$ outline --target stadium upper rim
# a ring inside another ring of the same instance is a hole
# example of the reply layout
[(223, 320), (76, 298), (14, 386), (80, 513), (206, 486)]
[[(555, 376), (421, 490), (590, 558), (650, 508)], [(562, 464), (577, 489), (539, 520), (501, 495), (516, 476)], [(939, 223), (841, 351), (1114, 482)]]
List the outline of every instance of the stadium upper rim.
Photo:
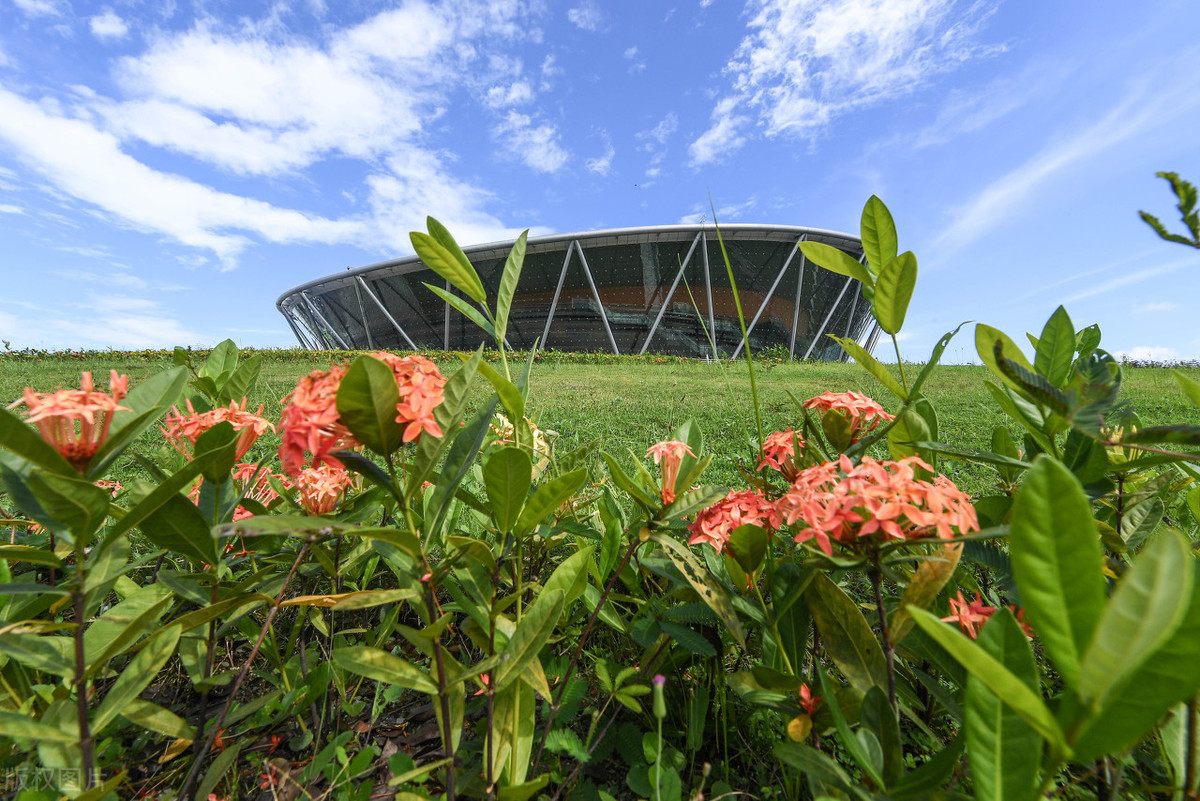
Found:
[[(643, 245), (660, 243), (693, 244), (704, 241), (704, 292), (710, 296), (709, 315), (712, 319), (711, 293), (721, 289), (714, 283), (709, 285), (708, 248), (715, 245), (719, 237), (727, 243), (754, 242), (787, 245), (807, 240), (832, 245), (861, 260), (862, 247), (860, 238), (842, 232), (806, 226), (740, 223), (728, 224), (696, 223), (629, 227), (559, 233), (528, 237), (525, 257), (548, 252), (565, 253), (569, 263), (574, 248), (578, 247), (581, 257), (590, 249), (624, 245)], [(280, 295), (276, 302), (277, 309), (285, 316), (301, 344), (322, 347), (344, 346), (353, 338), (343, 325), (331, 326), (313, 300), (348, 287), (365, 288), (364, 279), (376, 280), (394, 276), (403, 276), (429, 269), (416, 255), (385, 260), (323, 276), (296, 286)], [(475, 266), (506, 257), (516, 238), (463, 247), (463, 251)], [(878, 336), (877, 325), (868, 325), (853, 338), (866, 347), (871, 348)], [(762, 313), (788, 268), (789, 258), (763, 301)], [(611, 320), (594, 285), (593, 290), (606, 331)], [(828, 313), (832, 316), (850, 284), (858, 283), (846, 278), (837, 299)], [(418, 346), (389, 315), (388, 319), (413, 349)], [(367, 310), (360, 297), (358, 304), (363, 310), (361, 323), (364, 331), (369, 329)], [(718, 261), (712, 272), (723, 280), (724, 264)], [(863, 328), (850, 319), (845, 327), (847, 336), (854, 329)], [(857, 295), (855, 291), (849, 318), (856, 318)], [(548, 313), (552, 320), (558, 300), (557, 292)], [(659, 307), (664, 308), (672, 299), (673, 287)], [(383, 310), (384, 304), (368, 290), (369, 297)], [(618, 352), (612, 333), (607, 331), (613, 351)], [(592, 277), (584, 257), (582, 261), (590, 284)], [(746, 308), (747, 324), (753, 327), (749, 317), (755, 310)], [(798, 288), (794, 302), (799, 310), (800, 296)], [(792, 335), (792, 358), (798, 357)], [(599, 341), (599, 348), (587, 347), (582, 349), (610, 349)], [(863, 317), (863, 309), (858, 309), (857, 317)], [(652, 337), (658, 322), (649, 330)], [(740, 278), (737, 289), (744, 289)], [(688, 264), (680, 265), (681, 274)], [(447, 310), (447, 332), (449, 328), (449, 314)], [(568, 267), (563, 264), (564, 277)]]

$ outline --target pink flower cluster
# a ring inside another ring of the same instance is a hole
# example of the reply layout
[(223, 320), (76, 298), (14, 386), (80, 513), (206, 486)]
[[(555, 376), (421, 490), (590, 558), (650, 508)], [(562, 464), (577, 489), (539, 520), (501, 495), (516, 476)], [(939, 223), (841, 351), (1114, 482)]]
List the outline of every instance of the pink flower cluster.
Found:
[(656, 464), (661, 464), (662, 472), (661, 495), (664, 504), (672, 504), (676, 497), (674, 488), (677, 480), (679, 467), (685, 454), (695, 458), (694, 454), (686, 443), (676, 440), (658, 442), (647, 450), (646, 457), (652, 457)]
[(782, 432), (775, 432), (766, 437), (761, 446), (762, 459), (757, 468), (759, 472), (765, 467), (770, 467), (783, 475), (789, 482), (794, 481), (798, 473), (797, 463), (804, 448), (804, 438), (790, 428)]
[(692, 534), (688, 543), (693, 545), (707, 542), (720, 554), (733, 531), (741, 525), (751, 524), (774, 530), (780, 528), (781, 518), (775, 504), (760, 492), (752, 490), (732, 491), (722, 500), (700, 512), (688, 527)]
[(932, 482), (915, 478), (915, 468), (933, 469), (915, 455), (896, 461), (877, 461), (867, 456), (856, 466), (843, 455), (839, 460), (804, 469), (778, 502), (778, 509), (788, 524), (802, 522), (805, 526), (796, 536), (796, 543), (814, 539), (825, 554), (832, 554), (831, 538), (850, 547), (867, 538), (879, 540), (911, 540), (935, 536), (946, 539), (979, 529), (976, 513), (968, 497), (944, 476), (935, 476)]
[(803, 403), (804, 408), (818, 410), (823, 414), (833, 411), (843, 414), (849, 422), (852, 442), (857, 440), (877, 427), (880, 422), (893, 420), (895, 416), (885, 412), (880, 404), (867, 396), (851, 391), (843, 393), (826, 392)]
[(320, 516), (332, 512), (337, 506), (345, 490), (351, 483), (351, 478), (345, 470), (328, 463), (302, 470), (297, 478), (301, 505), (309, 515)]
[[(980, 628), (999, 610), (995, 607), (985, 605), (979, 593), (975, 591), (975, 598), (971, 602), (965, 599), (960, 589), (956, 598), (949, 599), (949, 604), (952, 614), (941, 619), (945, 622), (957, 622), (961, 630), (972, 639), (977, 639)], [(1027, 637), (1032, 638), (1033, 634), (1031, 625), (1024, 620), (1024, 610), (1012, 605), (1008, 606), (1016, 617), (1018, 623)]]
[(235, 431), (239, 433), (236, 450), (236, 458), (241, 460), (265, 430), (275, 430), (274, 425), (261, 416), (263, 409), (261, 404), (256, 414), (246, 411), (247, 400), (243, 398), (240, 404), (232, 400), (228, 407), (221, 407), (202, 413), (196, 412), (190, 399), (186, 401), (187, 415), (183, 414), (174, 406), (166, 416), (161, 431), (174, 448), (190, 461), (194, 455), (192, 449), (200, 435), (222, 422), (229, 422)]
[(82, 372), (80, 390), (65, 390), (61, 388), (51, 393), (36, 393), (27, 387), (22, 399), (11, 405), (24, 404), (28, 411), (28, 421), (36, 425), (44, 440), (52, 446), (79, 472), (85, 472), (90, 462), (106, 440), (111, 426), (114, 413), (129, 410), (118, 403), (128, 394), (128, 377), (110, 370), (109, 393), (96, 391), (91, 372)]

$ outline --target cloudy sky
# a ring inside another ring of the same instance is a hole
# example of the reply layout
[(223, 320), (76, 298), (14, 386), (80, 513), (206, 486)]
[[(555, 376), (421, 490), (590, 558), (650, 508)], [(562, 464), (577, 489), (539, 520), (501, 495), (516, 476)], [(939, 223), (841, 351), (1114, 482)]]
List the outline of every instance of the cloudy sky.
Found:
[[(1200, 8), (1194, 0), (1084, 0), (529, 0), (218, 2), (205, 0), (0, 0), (0, 336), (14, 347), (136, 348), (211, 344), (230, 336), (243, 345), (287, 346), (296, 344), (273, 301), (299, 283), (342, 269), (410, 253), (407, 234), (432, 213), (465, 244), (499, 240), (528, 227), (539, 233), (696, 221), (708, 214), (710, 194), (720, 221), (798, 224), (857, 233), (861, 206), (873, 192), (886, 200), (898, 222), (902, 248), (916, 251), (922, 273), (902, 344), (906, 358), (923, 359), (940, 334), (968, 318), (996, 325), (1021, 341), (1064, 302), (1077, 326), (1098, 322), (1108, 350), (1161, 359), (1200, 357), (1200, 331), (1192, 319), (1200, 292), (1200, 254), (1160, 242), (1136, 216), (1144, 208), (1179, 226), (1161, 169), (1200, 179)], [(973, 358), (969, 335), (946, 353), (954, 361)]]

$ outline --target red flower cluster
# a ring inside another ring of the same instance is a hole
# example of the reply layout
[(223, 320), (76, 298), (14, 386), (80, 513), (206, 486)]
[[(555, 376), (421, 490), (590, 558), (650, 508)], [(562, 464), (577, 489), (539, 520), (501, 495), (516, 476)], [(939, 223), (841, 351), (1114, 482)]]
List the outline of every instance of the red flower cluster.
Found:
[[(985, 605), (979, 593), (976, 591), (974, 600), (968, 602), (959, 589), (956, 598), (949, 599), (949, 603), (952, 614), (941, 619), (945, 622), (957, 622), (961, 630), (972, 639), (976, 639), (982, 625), (999, 610), (995, 607)], [(1026, 636), (1032, 639), (1033, 633), (1031, 625), (1024, 620), (1024, 610), (1013, 605), (1008, 606), (1013, 613)]]
[[(312, 466), (325, 464), (341, 466), (331, 454), (338, 450), (354, 448), (361, 445), (342, 423), (336, 408), (337, 391), (346, 370), (345, 366), (333, 366), (329, 370), (313, 372), (301, 380), (294, 391), (284, 398), (285, 406), (280, 422), (281, 442), (279, 452), (285, 471), (292, 476), (297, 476), (306, 464), (305, 452), (312, 453)], [(384, 352), (376, 352), (369, 355), (389, 365), (395, 375), (400, 397), (397, 407), (396, 422), (404, 424), (403, 442), (411, 442), (423, 431), (439, 438), (443, 433), (435, 421), (434, 410), (444, 400), (443, 390), (446, 380), (433, 362), (420, 355), (400, 357)]]
[(319, 516), (327, 514), (336, 508), (345, 490), (351, 484), (351, 476), (343, 469), (329, 463), (302, 470), (297, 479), (300, 495), (300, 504), (310, 516)]
[(803, 403), (805, 409), (817, 409), (823, 414), (834, 410), (842, 414), (849, 420), (852, 441), (856, 441), (874, 429), (882, 421), (892, 421), (895, 415), (888, 414), (879, 403), (864, 395), (851, 391), (843, 393), (826, 392)]
[(161, 431), (174, 448), (189, 461), (193, 458), (192, 448), (200, 435), (222, 422), (229, 422), (238, 434), (236, 458), (241, 460), (265, 430), (275, 430), (274, 425), (261, 416), (263, 405), (256, 414), (246, 411), (247, 400), (243, 398), (240, 404), (232, 400), (228, 407), (220, 407), (204, 413), (196, 412), (190, 399), (185, 402), (189, 414), (184, 415), (174, 406), (166, 416)]
[(688, 543), (693, 545), (705, 542), (711, 544), (718, 553), (722, 551), (732, 532), (741, 525), (753, 524), (774, 530), (780, 528), (781, 518), (774, 503), (757, 490), (744, 490), (729, 492), (724, 499), (700, 512), (687, 529), (693, 533)]
[(915, 478), (915, 468), (932, 469), (916, 456), (894, 461), (878, 461), (866, 456), (858, 466), (843, 455), (837, 463), (827, 463), (804, 469), (778, 503), (779, 512), (790, 525), (799, 519), (807, 526), (795, 536), (798, 543), (813, 539), (826, 554), (832, 554), (831, 538), (849, 547), (870, 536), (886, 540), (911, 540), (934, 536), (946, 539), (979, 529), (975, 511), (968, 497), (944, 476), (936, 476), (932, 482)]
[(34, 393), (30, 387), (25, 389), (23, 398), (11, 406), (24, 404), (28, 411), (28, 421), (35, 424), (45, 441), (56, 449), (75, 469), (82, 473), (107, 439), (113, 416), (118, 411), (129, 411), (118, 402), (128, 394), (128, 377), (110, 370), (109, 393), (96, 391), (90, 372), (83, 372), (80, 390), (65, 390), (61, 388), (51, 393)]
[(766, 437), (762, 444), (762, 459), (757, 468), (759, 472), (765, 467), (769, 467), (781, 473), (788, 482), (794, 481), (799, 472), (796, 463), (804, 447), (804, 438), (790, 428), (782, 432), (775, 432)]

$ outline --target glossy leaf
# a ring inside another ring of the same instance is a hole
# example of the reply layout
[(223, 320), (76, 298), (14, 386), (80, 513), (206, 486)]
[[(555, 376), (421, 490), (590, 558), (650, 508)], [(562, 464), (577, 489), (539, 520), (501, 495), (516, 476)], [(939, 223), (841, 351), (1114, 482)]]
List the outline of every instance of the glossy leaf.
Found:
[(77, 542), (84, 542), (103, 524), (108, 515), (110, 496), (108, 492), (87, 481), (51, 473), (35, 472), (29, 476), (28, 485), (41, 508), (40, 523), (62, 534), (70, 533)]
[(135, 698), (128, 701), (119, 711), (121, 717), (142, 728), (170, 737), (187, 740), (195, 740), (196, 730), (180, 717), (162, 706), (139, 698)]
[(886, 366), (877, 360), (859, 344), (849, 337), (841, 337), (831, 336), (843, 349), (850, 356), (869, 373), (879, 381), (894, 395), (902, 401), (907, 401), (909, 397), (896, 378), (891, 375)]
[(117, 411), (113, 416), (109, 434), (111, 438), (146, 413), (153, 410), (165, 410), (178, 402), (186, 386), (188, 374), (185, 367), (176, 367), (156, 374), (135, 384), (119, 404), (129, 411)]
[(422, 283), (425, 287), (473, 322), (491, 337), (495, 338), (495, 331), (492, 323), (488, 321), (481, 311), (462, 298), (441, 288), (428, 283)]
[(511, 303), (518, 285), (526, 251), (526, 243), (529, 229), (525, 229), (517, 238), (512, 247), (506, 260), (497, 295), (495, 319), (496, 342), (498, 346), (503, 342), (506, 335)]
[(524, 398), (518, 388), (486, 362), (481, 361), (478, 366), (478, 370), (493, 386), (511, 422), (516, 426), (523, 422), (525, 415), (525, 407)]
[(397, 406), (401, 400), (396, 379), (392, 369), (381, 361), (363, 354), (354, 360), (342, 378), (337, 389), (336, 406), (341, 421), (360, 442), (373, 452), (386, 457), (402, 445), (404, 426), (397, 422)]
[(1193, 406), (1200, 407), (1200, 384), (1188, 377), (1178, 370), (1172, 370), (1171, 372), (1181, 390)]
[(4, 711), (0, 711), (0, 736), (7, 738), (21, 738), (37, 741), (73, 743), (79, 739), (78, 732), (69, 732), (48, 723), (42, 722), (27, 715)]
[[(966, 739), (972, 779), (978, 801), (1024, 801), (1033, 797), (1043, 745), (1043, 738), (979, 678), (972, 676), (968, 681), (964, 707)], [(984, 625), (977, 641), (978, 647), (993, 657), (1034, 693), (1039, 690), (1039, 676), (1033, 653), (1025, 635), (1015, 618), (1007, 609), (1001, 609)]]
[(978, 677), (983, 684), (1042, 735), (1061, 756), (1070, 756), (1062, 730), (1039, 694), (1014, 674), (1002, 663), (964, 635), (925, 610), (913, 609), (911, 613), (918, 627), (946, 651), (974, 677)]
[(194, 443), (192, 464), (201, 461), (201, 457), (206, 457), (201, 472), (206, 482), (217, 485), (230, 481), (232, 470), (237, 460), (236, 455), (238, 435), (229, 421), (223, 421), (213, 426), (199, 435)]
[(662, 547), (663, 551), (705, 603), (717, 614), (740, 646), (745, 647), (745, 631), (735, 609), (729, 592), (715, 580), (710, 570), (684, 545), (670, 536), (655, 532), (650, 538)]
[(804, 593), (821, 638), (823, 648), (852, 686), (864, 693), (873, 686), (887, 688), (885, 660), (879, 642), (856, 603), (824, 573), (815, 576)]
[(172, 626), (156, 636), (140, 651), (120, 674), (106, 694), (92, 722), (92, 731), (98, 734), (123, 711), (130, 702), (136, 699), (147, 686), (156, 679), (158, 673), (175, 652), (180, 636), (180, 627)]
[(1034, 364), (1035, 369), (1053, 385), (1063, 387), (1070, 374), (1076, 347), (1076, 334), (1069, 316), (1064, 307), (1060, 305), (1051, 316), (1045, 325), (1037, 343)]
[(873, 271), (878, 275), (887, 264), (897, 257), (898, 241), (894, 221), (890, 212), (884, 203), (877, 196), (872, 195), (865, 204), (861, 217), (861, 232), (864, 254)]
[(743, 524), (732, 531), (726, 544), (726, 549), (734, 558), (742, 569), (748, 574), (753, 574), (761, 565), (766, 554), (771, 535), (767, 530), (760, 526), (751, 524)]
[(877, 320), (883, 332), (894, 335), (901, 330), (916, 283), (918, 272), (916, 259), (910, 250), (893, 259), (884, 266), (876, 281), (873, 308)]
[(1105, 600), (1102, 551), (1088, 498), (1078, 480), (1062, 464), (1043, 454), (1036, 459), (1014, 501), (1011, 522), (1010, 546), (1014, 578), (1031, 622), (1052, 661), (1069, 686), (1075, 687), (1079, 679), (1080, 660), (1091, 639)]
[(434, 417), (443, 432), (442, 438), (423, 436), (416, 439), (416, 452), (410, 467), (406, 467), (409, 475), (406, 491), (409, 497), (415, 496), (433, 471), (434, 466), (456, 437), (460, 422), (465, 409), (471, 383), (476, 376), (482, 357), (483, 347), (482, 343), (475, 352), (468, 357), (463, 355), (464, 364), (448, 378), (443, 388), (443, 402), (434, 409)]
[(1174, 635), (1188, 611), (1194, 591), (1194, 568), (1190, 545), (1179, 533), (1169, 531), (1151, 541), (1134, 560), (1132, 565), (1121, 579), (1099, 618), (1094, 636), (1081, 663), (1077, 690), (1080, 698), (1095, 710), (1106, 706), (1113, 692), (1119, 687)]
[(481, 409), (473, 419), (458, 432), (449, 448), (440, 477), (429, 502), (429, 508), (435, 510), (433, 523), (427, 526), (426, 531), (438, 531), (445, 516), (449, 511), (454, 492), (474, 462), (489, 428), (496, 405), (495, 400)]
[(173, 495), (150, 514), (141, 525), (142, 534), (156, 545), (184, 555), (198, 566), (205, 564), (215, 564), (218, 560), (218, 544), (207, 521), (194, 504), (181, 495)]
[(596, 546), (586, 546), (565, 559), (558, 565), (543, 586), (543, 592), (555, 590), (561, 590), (564, 594), (564, 609), (581, 596), (587, 583), (588, 573)]
[(532, 463), (528, 452), (516, 447), (504, 447), (492, 452), (483, 467), (483, 479), (490, 503), (492, 518), (500, 532), (508, 532), (517, 521), (531, 486)]
[(587, 468), (582, 468), (556, 477), (539, 485), (525, 503), (514, 530), (519, 535), (526, 534), (539, 524), (550, 514), (561, 507), (563, 503), (573, 497), (587, 480)]
[(333, 649), (333, 662), (339, 667), (355, 674), (388, 684), (398, 686), (432, 695), (438, 695), (438, 685), (429, 675), (409, 662), (384, 650), (368, 646), (350, 646)]
[(834, 722), (839, 738), (857, 764), (876, 786), (881, 789), (886, 789), (886, 785), (875, 761), (850, 729), (842, 709), (833, 684), (828, 680), (825, 670), (818, 663), (814, 666), (817, 674), (822, 698)]
[(79, 475), (66, 459), (44, 440), (36, 430), (0, 405), (0, 445), (25, 460), (58, 475), (73, 477)]
[(996, 343), (1000, 343), (1003, 356), (1033, 372), (1033, 367), (1015, 343), (1004, 333), (990, 326), (981, 323), (976, 326), (975, 340), (977, 352), (980, 358), (993, 374), (999, 378), (1008, 386), (1014, 389), (1020, 389), (1019, 385), (1001, 370), (997, 363), (995, 351)]
[(563, 609), (565, 596), (561, 589), (543, 590), (524, 613), (502, 654), (500, 666), (495, 671), (492, 681), (495, 692), (501, 692), (518, 679), (527, 666), (538, 654), (553, 632)]
[(416, 253), (423, 263), (455, 287), (479, 303), (485, 302), (486, 296), (478, 274), (444, 227), (435, 218), (429, 217), (427, 223), (430, 233), (410, 232), (410, 239)]
[(861, 725), (872, 732), (878, 741), (882, 754), (882, 776), (885, 786), (891, 787), (900, 779), (903, 766), (902, 740), (898, 722), (886, 694), (879, 687), (872, 687), (864, 696), (861, 711)]
[(803, 241), (797, 245), (806, 258), (823, 268), (842, 275), (856, 279), (864, 285), (869, 287), (874, 285), (874, 279), (869, 270), (856, 259), (837, 248), (822, 243), (810, 241)]

